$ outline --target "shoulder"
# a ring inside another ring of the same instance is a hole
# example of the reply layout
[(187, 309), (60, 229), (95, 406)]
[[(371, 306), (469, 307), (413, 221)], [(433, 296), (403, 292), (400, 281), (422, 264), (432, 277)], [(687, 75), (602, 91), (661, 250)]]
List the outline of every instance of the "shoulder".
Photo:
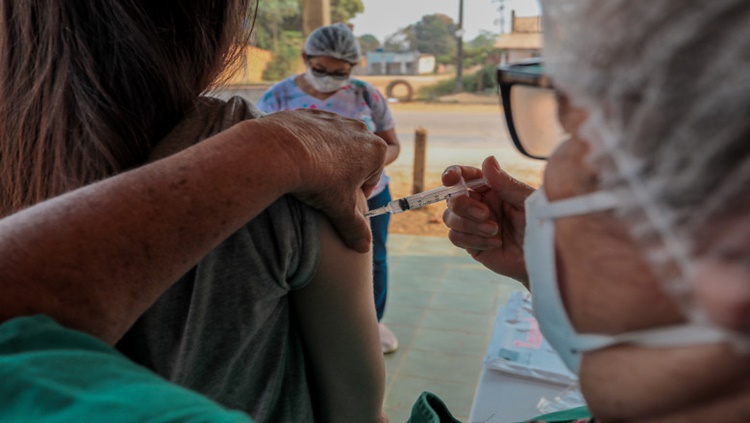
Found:
[(229, 128), (240, 121), (252, 119), (264, 115), (253, 104), (241, 97), (235, 96), (225, 101), (218, 98), (205, 96), (198, 99), (190, 113), (171, 130), (152, 150), (149, 156), (149, 161), (154, 161), (171, 155)]
[(375, 88), (373, 85), (366, 81), (360, 80), (362, 79), (352, 78), (351, 81), (352, 85), (353, 85), (358, 88), (369, 90), (375, 90)]
[(350, 81), (352, 86), (356, 89), (363, 91), (366, 91), (370, 93), (378, 93), (378, 90), (370, 83), (366, 81), (354, 78), (353, 77)]
[(385, 106), (385, 102), (383, 101), (383, 97), (379, 90), (369, 82), (354, 78), (351, 80), (351, 84), (355, 91), (361, 95), (365, 100), (371, 108), (376, 107), (381, 105)]

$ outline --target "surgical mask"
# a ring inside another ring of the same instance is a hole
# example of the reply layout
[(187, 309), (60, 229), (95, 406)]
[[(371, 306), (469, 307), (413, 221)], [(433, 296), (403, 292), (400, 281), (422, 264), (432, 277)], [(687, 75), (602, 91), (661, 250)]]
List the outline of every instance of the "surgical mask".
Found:
[(524, 247), (527, 271), (529, 276), (533, 307), (541, 332), (549, 343), (558, 353), (563, 361), (574, 373), (578, 374), (583, 352), (593, 351), (620, 344), (631, 344), (647, 347), (675, 347), (717, 343), (731, 340), (732, 336), (729, 332), (708, 323), (691, 322), (683, 324), (624, 333), (616, 335), (578, 333), (571, 323), (563, 303), (557, 279), (555, 245), (555, 219), (615, 209), (620, 203), (620, 197), (614, 193), (601, 191), (586, 195), (549, 202), (542, 187), (526, 199), (526, 229)]
[(309, 66), (304, 75), (305, 80), (317, 91), (324, 93), (328, 93), (336, 91), (350, 84), (349, 79), (335, 79), (329, 75), (323, 76), (314, 76)]

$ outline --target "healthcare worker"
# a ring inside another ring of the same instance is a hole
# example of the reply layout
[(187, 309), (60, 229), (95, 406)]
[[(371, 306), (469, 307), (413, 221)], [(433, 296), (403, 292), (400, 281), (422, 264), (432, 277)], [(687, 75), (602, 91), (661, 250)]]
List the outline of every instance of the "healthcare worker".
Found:
[[(541, 332), (580, 379), (580, 388), (596, 421), (639, 422), (750, 422), (750, 357), (747, 353), (748, 325), (738, 324), (748, 303), (750, 256), (750, 152), (748, 111), (750, 107), (750, 4), (744, 0), (687, 1), (681, 0), (549, 0), (544, 2), (545, 65), (558, 93), (560, 121), (571, 136), (550, 155), (541, 189), (535, 191), (506, 174), (492, 157), (480, 169), (456, 166), (446, 171), (442, 182), (452, 186), (461, 174), (467, 180), (485, 176), (490, 189), (453, 200), (444, 214), (451, 241), (491, 270), (529, 284)], [(723, 307), (732, 318), (715, 312)]]

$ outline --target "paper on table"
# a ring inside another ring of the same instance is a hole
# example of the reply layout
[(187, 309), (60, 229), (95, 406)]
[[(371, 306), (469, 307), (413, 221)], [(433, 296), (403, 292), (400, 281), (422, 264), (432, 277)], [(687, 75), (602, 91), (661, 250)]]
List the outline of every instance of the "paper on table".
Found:
[(532, 313), (531, 295), (524, 291), (517, 291), (512, 293), (505, 307), (498, 312), (488, 350), (484, 360), (484, 367), (513, 374), (566, 385), (577, 384), (577, 377), (565, 365), (540, 332), (537, 322)]

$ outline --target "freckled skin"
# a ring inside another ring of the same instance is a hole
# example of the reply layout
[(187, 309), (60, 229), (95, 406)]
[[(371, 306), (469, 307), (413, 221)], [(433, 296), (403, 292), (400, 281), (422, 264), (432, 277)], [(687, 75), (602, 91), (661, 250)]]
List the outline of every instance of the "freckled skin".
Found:
[[(174, 155), (40, 204), (0, 220), (0, 290), (0, 322), (14, 317), (36, 313), (46, 314), (69, 327), (85, 331), (111, 343), (115, 343), (140, 315), (175, 281), (213, 247), (284, 194), (290, 194), (322, 211), (331, 219), (338, 233), (351, 248), (363, 252), (368, 251), (371, 237), (368, 224), (358, 207), (363, 192), (373, 187), (379, 178), (387, 146), (381, 139), (366, 131), (359, 122), (323, 112), (295, 111), (243, 122), (218, 135)], [(326, 149), (316, 149), (318, 136), (330, 139)], [(344, 169), (331, 166), (345, 156), (351, 165)], [(276, 166), (267, 166), (267, 157), (273, 157)], [(240, 179), (249, 183), (231, 183)]]

